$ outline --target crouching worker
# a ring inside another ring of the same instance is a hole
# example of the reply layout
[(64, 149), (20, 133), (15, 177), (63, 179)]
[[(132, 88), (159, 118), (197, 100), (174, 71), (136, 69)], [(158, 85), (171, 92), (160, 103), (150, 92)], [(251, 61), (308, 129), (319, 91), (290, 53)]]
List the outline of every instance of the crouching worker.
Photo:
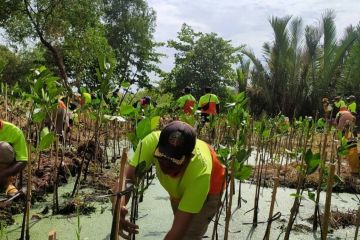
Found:
[(13, 178), (24, 169), (27, 163), (28, 159), (28, 155), (26, 141), (23, 132), (19, 128), (12, 124), (8, 122), (0, 120), (0, 189), (3, 189), (8, 196), (14, 196), (18, 191), (13, 184)]
[[(172, 209), (174, 214), (174, 218), (171, 229), (166, 233), (165, 240), (184, 239), (189, 239), (194, 240), (201, 239), (206, 232), (209, 224), (217, 212), (219, 206), (221, 194), (225, 180), (225, 168), (219, 161), (214, 150), (206, 143), (196, 138), (196, 131), (189, 125), (180, 121), (173, 121), (166, 126), (162, 131), (158, 131), (151, 133), (140, 142), (131, 161), (125, 173), (128, 181), (135, 181), (135, 168), (141, 162), (145, 161), (147, 166), (154, 164), (156, 168), (156, 174), (161, 184), (169, 194)], [(127, 209), (122, 207), (120, 224), (125, 231), (133, 232), (137, 232), (137, 226), (125, 219)], [(125, 201), (128, 202), (128, 196)]]

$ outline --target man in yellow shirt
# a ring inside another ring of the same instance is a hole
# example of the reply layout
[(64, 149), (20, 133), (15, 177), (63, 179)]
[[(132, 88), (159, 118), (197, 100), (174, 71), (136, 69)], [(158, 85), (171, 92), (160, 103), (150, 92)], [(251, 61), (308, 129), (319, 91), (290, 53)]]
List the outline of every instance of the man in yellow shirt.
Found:
[(357, 129), (360, 124), (359, 122), (359, 118), (357, 116), (357, 110), (356, 97), (353, 95), (352, 95), (348, 97), (348, 101), (349, 105), (348, 104), (348, 109), (354, 117), (355, 119), (355, 124), (353, 132), (354, 137), (357, 137), (357, 133), (358, 129)]
[(336, 96), (334, 99), (333, 108), (333, 116), (331, 116), (335, 119), (339, 112), (340, 111), (342, 110), (346, 110), (347, 108), (347, 106), (345, 102), (340, 96)]
[(177, 103), (178, 107), (182, 109), (182, 111), (186, 114), (191, 115), (193, 114), (196, 102), (196, 100), (191, 93), (191, 91), (190, 87), (185, 87), (184, 90), (184, 95), (180, 97), (177, 101)]
[(23, 132), (16, 126), (8, 122), (0, 120), (0, 188), (4, 189), (7, 195), (11, 196), (15, 195), (18, 191), (12, 183), (12, 177), (14, 176), (23, 170), (27, 164), (28, 158), (27, 146)]
[[(156, 169), (156, 173), (160, 183), (169, 194), (174, 217), (172, 226), (165, 236), (165, 240), (179, 239), (200, 240), (206, 232), (208, 226), (211, 220), (217, 212), (219, 205), (219, 200), (225, 181), (225, 168), (219, 161), (214, 150), (206, 143), (196, 138), (196, 133), (194, 129), (186, 123), (179, 121), (173, 121), (166, 126), (162, 131), (158, 131), (151, 133), (140, 142), (125, 172), (127, 181), (135, 181), (135, 169), (141, 162), (145, 162), (147, 167), (154, 163)], [(129, 232), (137, 232), (138, 227), (125, 219), (127, 210), (124, 206), (120, 211), (122, 229)], [(130, 199), (128, 195), (126, 202)]]
[(198, 108), (200, 110), (201, 110), (202, 121), (205, 122), (209, 121), (209, 116), (218, 114), (220, 110), (219, 100), (217, 96), (215, 94), (211, 93), (212, 89), (211, 87), (206, 87), (205, 90), (205, 95), (201, 96), (199, 101)]

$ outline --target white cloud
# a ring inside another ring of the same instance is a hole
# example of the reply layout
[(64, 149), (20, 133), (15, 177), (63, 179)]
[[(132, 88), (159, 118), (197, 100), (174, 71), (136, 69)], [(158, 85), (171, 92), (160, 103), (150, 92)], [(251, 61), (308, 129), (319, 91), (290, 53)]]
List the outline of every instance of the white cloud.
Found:
[[(304, 25), (317, 23), (326, 9), (333, 9), (336, 14), (336, 24), (339, 37), (343, 34), (345, 28), (351, 24), (356, 25), (360, 22), (360, 7), (359, 0), (294, 0), (197, 0), (149, 0), (149, 5), (154, 8), (157, 13), (157, 28), (155, 38), (160, 41), (164, 41), (176, 38), (177, 33), (184, 22), (193, 27), (196, 31), (209, 32), (215, 32), (226, 39), (231, 40), (235, 45), (246, 44), (253, 49), (257, 56), (261, 58), (263, 42), (271, 41), (273, 37), (270, 25), (268, 19), (272, 16), (280, 16), (291, 15), (295, 17), (302, 17)], [(162, 50), (170, 56), (163, 60), (164, 70), (170, 70), (172, 66), (173, 62), (172, 52), (163, 47)]]

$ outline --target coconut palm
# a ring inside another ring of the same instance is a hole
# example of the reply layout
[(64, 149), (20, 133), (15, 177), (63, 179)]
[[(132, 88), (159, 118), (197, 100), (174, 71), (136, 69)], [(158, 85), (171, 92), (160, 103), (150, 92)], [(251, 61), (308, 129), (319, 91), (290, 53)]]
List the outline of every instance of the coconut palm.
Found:
[(254, 69), (252, 70), (251, 87), (248, 92), (250, 98), (250, 102), (254, 101), (258, 104), (267, 103), (263, 108), (265, 111), (274, 115), (281, 112), (289, 117), (308, 114), (314, 115), (319, 106), (321, 97), (325, 95), (332, 96), (337, 92), (335, 87), (343, 75), (343, 68), (342, 67), (350, 49), (356, 38), (354, 31), (349, 31), (341, 41), (337, 41), (334, 21), (335, 17), (334, 12), (329, 10), (323, 14), (320, 26), (306, 26), (304, 35), (302, 29), (302, 20), (299, 18), (292, 19), (288, 16), (282, 18), (272, 17), (269, 21), (274, 33), (274, 41), (270, 43), (265, 43), (263, 47), (265, 60), (265, 66), (248, 50), (241, 51), (251, 60), (254, 65)]

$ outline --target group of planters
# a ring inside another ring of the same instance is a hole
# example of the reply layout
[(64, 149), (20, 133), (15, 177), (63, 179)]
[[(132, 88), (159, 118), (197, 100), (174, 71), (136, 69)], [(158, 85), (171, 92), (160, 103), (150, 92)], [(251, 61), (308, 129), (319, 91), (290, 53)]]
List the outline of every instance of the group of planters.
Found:
[[(218, 221), (218, 214), (219, 207), (224, 206), (223, 195), (227, 200), (225, 205), (226, 213), (225, 236), (228, 230), (231, 213), (231, 198), (234, 193), (234, 179), (244, 180), (252, 176), (252, 169), (244, 164), (251, 152), (252, 146), (257, 146), (257, 156), (256, 179), (257, 189), (262, 183), (261, 178), (265, 153), (274, 153), (274, 159), (281, 159), (286, 156), (286, 165), (290, 156), (300, 159), (295, 162), (299, 165), (299, 181), (297, 196), (301, 195), (308, 175), (315, 172), (320, 166), (324, 173), (327, 155), (323, 153), (329, 151), (331, 163), (335, 163), (336, 156), (348, 149), (349, 145), (326, 124), (326, 130), (323, 134), (325, 139), (320, 141), (321, 158), (311, 152), (316, 128), (314, 121), (306, 119), (302, 120), (294, 120), (294, 124), (290, 125), (282, 116), (274, 119), (263, 119), (258, 122), (252, 120), (246, 110), (246, 102), (245, 93), (240, 93), (235, 98), (235, 102), (226, 105), (226, 109), (216, 118), (217, 124), (215, 128), (219, 134), (216, 141), (211, 142), (212, 146), (200, 139), (192, 125), (181, 121), (173, 121), (165, 125), (161, 131), (154, 131), (157, 127), (153, 125), (154, 116), (148, 115), (154, 107), (150, 105), (152, 100), (146, 96), (131, 107), (140, 111), (132, 115), (133, 109), (121, 107), (119, 108), (134, 121), (135, 133), (129, 133), (129, 139), (134, 140), (134, 134), (138, 141), (132, 141), (133, 147), (137, 145), (135, 153), (126, 168), (122, 173), (127, 184), (114, 195), (119, 194), (120, 190), (126, 190), (129, 184), (139, 185), (142, 174), (152, 166), (155, 166), (157, 176), (161, 184), (169, 194), (174, 217), (173, 224), (164, 239), (201, 239), (206, 231), (211, 219), (216, 215), (215, 222)], [(25, 167), (28, 156), (26, 143), (24, 135), (18, 127), (6, 121), (1, 121), (0, 130), (0, 153), (0, 161), (2, 165), (0, 176), (4, 189), (10, 195), (17, 195), (17, 189), (11, 184), (10, 177), (20, 172)], [(202, 121), (206, 122), (209, 115), (215, 115), (219, 113), (219, 102), (216, 95), (212, 94), (210, 88), (206, 88), (206, 94), (201, 97), (198, 104), (190, 93), (190, 88), (185, 88), (183, 96), (178, 99), (177, 103), (179, 108), (187, 115), (194, 114), (196, 107), (201, 111)], [(138, 226), (132, 221), (127, 220), (126, 215), (128, 211), (126, 205), (130, 197), (128, 193), (123, 197), (117, 197), (120, 203), (118, 224), (121, 230), (135, 234), (138, 230)], [(94, 139), (105, 140), (95, 135), (107, 126), (100, 127), (103, 118), (101, 103), (95, 103), (99, 105), (92, 110), (97, 114), (91, 123), (95, 125), (94, 132)], [(90, 105), (97, 100), (87, 94), (83, 94), (83, 102)], [(335, 153), (335, 138), (340, 138), (341, 142), (338, 153)], [(325, 148), (329, 145), (327, 137), (331, 133), (335, 133), (331, 143), (331, 150)], [(57, 102), (56, 112), (63, 112), (64, 105)], [(293, 204), (298, 209), (301, 201), (298, 196)], [(292, 211), (290, 224), (295, 220), (297, 213)], [(254, 217), (259, 208), (257, 203), (254, 207)], [(56, 121), (52, 120), (55, 129)], [(292, 230), (292, 224), (287, 228)], [(256, 217), (253, 223), (258, 222)], [(342, 161), (339, 156), (338, 162)], [(62, 133), (67, 132), (62, 129)]]

